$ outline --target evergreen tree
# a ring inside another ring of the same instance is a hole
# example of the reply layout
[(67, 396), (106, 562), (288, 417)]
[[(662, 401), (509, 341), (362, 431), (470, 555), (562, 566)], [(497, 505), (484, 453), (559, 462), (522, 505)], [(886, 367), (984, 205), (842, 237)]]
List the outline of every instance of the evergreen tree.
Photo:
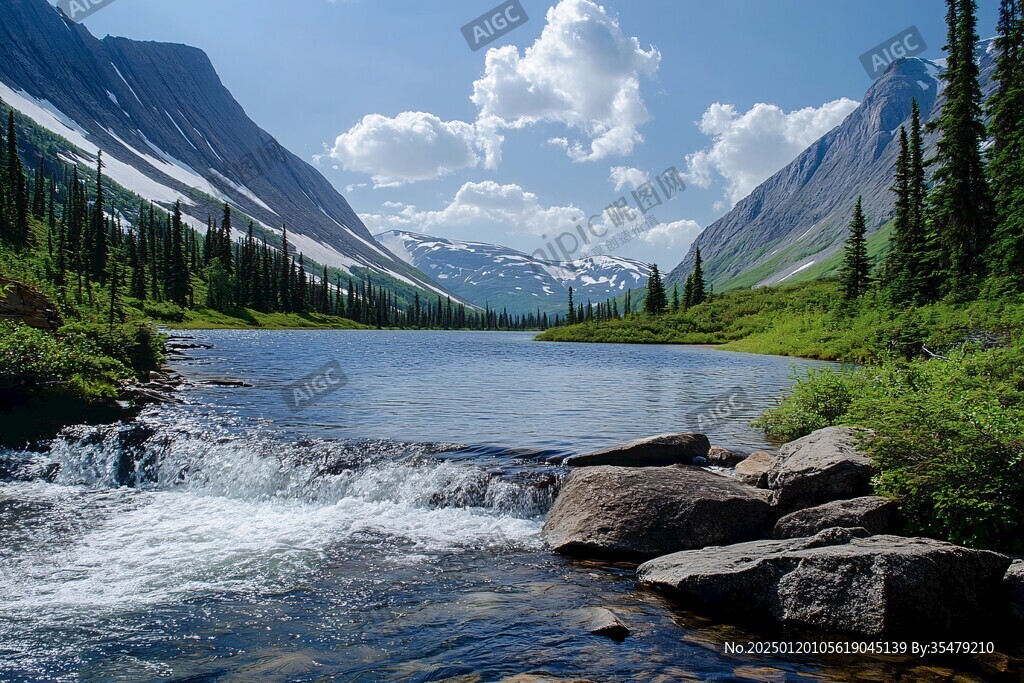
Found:
[(866, 247), (866, 221), (862, 208), (862, 201), (859, 196), (854, 207), (853, 217), (849, 227), (849, 233), (844, 252), (844, 260), (840, 276), (844, 292), (844, 298), (849, 301), (861, 297), (869, 288), (869, 265)]
[(13, 108), (9, 110), (7, 139), (8, 153), (6, 169), (8, 225), (7, 229), (12, 242), (19, 246), (29, 245), (30, 233), (28, 216), (29, 211), (26, 181), (22, 163), (19, 155), (14, 113)]
[(937, 184), (930, 198), (930, 217), (942, 251), (941, 265), (948, 273), (948, 284), (952, 292), (970, 290), (975, 279), (985, 271), (983, 256), (990, 242), (993, 228), (993, 212), (980, 146), (985, 137), (985, 129), (981, 116), (981, 91), (978, 79), (978, 67), (974, 54), (976, 35), (975, 0), (947, 0), (948, 50), (947, 70), (943, 76), (947, 101), (933, 126), (942, 132), (937, 145), (935, 180)]
[(687, 278), (686, 282), (684, 283), (683, 306), (684, 310), (688, 309), (694, 305), (693, 296), (694, 291), (693, 278), (693, 272), (691, 271)]
[(990, 115), (989, 131), (992, 141), (989, 151), (989, 167), (996, 217), (996, 227), (990, 252), (989, 265), (994, 276), (1012, 279), (1017, 288), (1024, 288), (1024, 2), (1020, 0), (1001, 0), (995, 45), (997, 51), (995, 78), (999, 87), (990, 97), (987, 108)]
[(678, 283), (673, 283), (671, 309), (673, 313), (677, 313), (680, 308), (680, 300), (678, 288)]
[(657, 264), (652, 264), (650, 274), (647, 285), (647, 296), (645, 300), (645, 312), (651, 315), (660, 315), (664, 313), (667, 305), (666, 296), (664, 287)]
[(567, 324), (572, 325), (577, 323), (576, 312), (574, 302), (574, 297), (573, 288), (569, 286), (568, 295), (567, 320)]
[(691, 275), (692, 279), (691, 290), (691, 305), (697, 305), (706, 301), (706, 285), (703, 273), (703, 263), (701, 253), (699, 247), (695, 249), (694, 266)]

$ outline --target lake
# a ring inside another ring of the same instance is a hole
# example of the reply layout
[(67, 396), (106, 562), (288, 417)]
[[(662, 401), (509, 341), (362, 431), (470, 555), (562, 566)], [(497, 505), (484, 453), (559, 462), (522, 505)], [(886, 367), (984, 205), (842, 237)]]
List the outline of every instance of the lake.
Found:
[[(781, 680), (798, 675), (837, 680), (888, 676), (892, 662), (872, 659), (726, 655), (724, 642), (781, 637), (780, 631), (751, 632), (677, 609), (661, 595), (637, 587), (631, 566), (569, 560), (546, 551), (539, 533), (563, 471), (545, 460), (664, 432), (702, 429), (715, 444), (747, 450), (771, 446), (748, 423), (791, 387), (794, 373), (824, 363), (726, 352), (703, 347), (541, 344), (520, 333), (308, 331), (212, 331), (187, 334), (213, 347), (191, 349), (173, 364), (190, 382), (178, 392), (184, 404), (151, 408), (124, 425), (70, 428), (42, 452), (5, 451), (3, 457), (42, 472), (51, 462), (62, 465), (52, 484), (38, 478), (0, 484), (0, 680), (350, 681), (488, 681), (526, 672), (601, 680)], [(633, 634), (621, 643), (588, 634), (584, 626), (589, 607), (608, 607), (620, 615)], [(327, 366), (340, 381), (299, 409), (288, 397)]]

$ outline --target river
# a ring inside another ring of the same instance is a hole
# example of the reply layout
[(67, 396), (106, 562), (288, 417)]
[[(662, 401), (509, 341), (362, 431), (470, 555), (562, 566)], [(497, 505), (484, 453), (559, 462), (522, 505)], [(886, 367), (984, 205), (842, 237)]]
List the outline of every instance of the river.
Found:
[[(188, 334), (213, 347), (191, 349), (173, 364), (190, 382), (178, 392), (184, 404), (151, 408), (124, 425), (70, 428), (42, 450), (0, 452), (23, 475), (61, 464), (56, 476), (0, 483), (0, 680), (347, 681), (489, 681), (528, 672), (596, 680), (785, 680), (789, 677), (884, 680), (899, 663), (863, 658), (752, 657), (724, 653), (725, 641), (779, 637), (773, 630), (754, 633), (674, 608), (663, 596), (637, 587), (631, 566), (574, 561), (551, 554), (539, 534), (562, 470), (545, 460), (660, 433), (703, 427), (713, 443), (748, 450), (769, 446), (748, 424), (792, 385), (792, 373), (821, 363), (695, 347), (541, 344), (520, 333), (294, 331), (212, 331)], [(633, 633), (621, 643), (588, 634), (584, 626), (589, 607), (607, 607), (619, 614)], [(328, 392), (297, 408), (288, 398), (322, 368), (334, 368)]]

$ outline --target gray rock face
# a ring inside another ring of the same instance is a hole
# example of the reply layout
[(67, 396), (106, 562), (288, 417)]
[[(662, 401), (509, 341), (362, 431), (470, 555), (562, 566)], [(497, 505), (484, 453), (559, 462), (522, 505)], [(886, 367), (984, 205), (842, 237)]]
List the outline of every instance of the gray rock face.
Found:
[(706, 457), (710, 448), (710, 443), (704, 434), (663, 434), (588, 454), (572, 456), (564, 460), (563, 464), (576, 467), (609, 465), (627, 467), (641, 467), (664, 466), (678, 464), (691, 464), (696, 457)]
[(853, 528), (864, 528), (871, 534), (886, 534), (894, 532), (897, 507), (896, 501), (874, 496), (863, 496), (855, 499), (836, 501), (813, 507), (802, 509), (784, 516), (776, 523), (771, 536), (777, 539), (799, 538), (811, 536), (826, 529), (838, 527)]
[(1024, 622), (1024, 561), (1018, 561), (1013, 563), (1007, 571), (1004, 578), (1004, 584), (1005, 592), (1009, 607), (1010, 614), (1017, 620)]
[(682, 552), (650, 560), (637, 570), (642, 583), (666, 589), (686, 601), (735, 612), (758, 612), (788, 624), (831, 632), (842, 632), (868, 636), (897, 636), (905, 639), (928, 634), (957, 634), (991, 616), (1001, 601), (1001, 580), (1011, 559), (993, 552), (973, 550), (930, 539), (867, 535), (864, 529), (829, 529), (810, 538), (754, 542)]
[(747, 485), (759, 488), (767, 488), (767, 475), (769, 470), (775, 462), (776, 457), (766, 451), (756, 451), (735, 466), (734, 470), (737, 479)]
[[(136, 41), (118, 37), (94, 38), (84, 26), (67, 20), (44, 0), (4, 0), (0, 25), (0, 81), (35, 98), (45, 100), (78, 125), (105, 154), (133, 167), (148, 179), (182, 195), (184, 213), (199, 221), (221, 214), (220, 197), (274, 231), (286, 223), (291, 231), (319, 241), (360, 265), (404, 276), (422, 286), (440, 287), (377, 244), (354, 210), (316, 169), (281, 146), (269, 133), (257, 127), (223, 84), (205, 52), (179, 44)], [(174, 161), (203, 180), (184, 182), (182, 174), (167, 168), (173, 176), (140, 158), (136, 152)], [(74, 154), (94, 167), (94, 155), (78, 149)], [(217, 200), (200, 195), (219, 195)]]
[[(864, 212), (869, 216), (868, 234), (872, 233), (886, 222), (893, 211), (892, 172), (899, 149), (899, 128), (909, 120), (913, 99), (918, 100), (924, 122), (937, 115), (945, 100), (938, 77), (943, 70), (940, 65), (922, 58), (899, 59), (870, 86), (857, 108), (841, 123), (807, 148), (796, 159), (763, 182), (720, 219), (708, 226), (695, 241), (685, 259), (666, 276), (666, 286), (683, 283), (692, 270), (695, 250), (701, 249), (705, 274), (718, 290), (729, 284), (774, 284), (792, 275), (800, 266), (823, 263), (841, 252), (846, 237), (850, 211), (858, 195), (863, 197)], [(977, 43), (982, 89), (986, 97), (994, 88), (994, 51), (987, 50), (990, 40)], [(933, 155), (938, 132), (925, 135), (926, 159)], [(767, 274), (752, 278), (738, 278), (755, 267)]]
[(596, 557), (648, 557), (675, 551), (736, 542), (759, 537), (767, 532), (774, 520), (772, 508), (766, 496), (729, 478), (697, 468), (683, 467), (657, 468), (633, 468), (598, 466), (573, 470), (566, 479), (543, 528), (544, 538), (553, 549), (563, 553)]
[(781, 447), (777, 458), (767, 473), (767, 486), (772, 492), (775, 503), (783, 510), (794, 510), (836, 500), (870, 494), (871, 460), (857, 447), (857, 440), (865, 431), (852, 428), (829, 427), (814, 432)]

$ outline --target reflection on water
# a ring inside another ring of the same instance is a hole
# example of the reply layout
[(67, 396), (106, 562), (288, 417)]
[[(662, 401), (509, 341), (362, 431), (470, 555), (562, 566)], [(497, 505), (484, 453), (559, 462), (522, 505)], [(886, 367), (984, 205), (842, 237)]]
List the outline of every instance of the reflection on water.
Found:
[[(562, 472), (543, 460), (553, 452), (577, 452), (656, 432), (687, 429), (681, 420), (708, 398), (742, 385), (746, 402), (716, 426), (712, 441), (751, 448), (765, 445), (745, 424), (788, 385), (791, 360), (682, 348), (530, 344), (526, 335), (439, 333), (204, 332), (214, 349), (190, 351), (180, 369), (197, 384), (182, 393), (188, 405), (150, 410), (130, 425), (69, 429), (43, 453), (4, 452), (20, 472), (47, 472), (52, 462), (62, 468), (50, 482), (27, 476), (0, 485), (0, 680), (355, 680), (488, 681), (526, 672), (603, 680), (807, 680), (888, 680), (916, 664), (866, 658), (829, 659), (725, 655), (722, 643), (755, 635), (674, 609), (660, 596), (635, 586), (632, 566), (569, 561), (545, 551), (539, 533)], [(333, 359), (342, 362), (350, 383), (323, 402), (294, 414), (281, 398), (282, 387)], [(633, 632), (622, 644), (586, 633), (587, 607), (612, 608)], [(240, 379), (253, 386), (227, 387), (207, 380)]]

